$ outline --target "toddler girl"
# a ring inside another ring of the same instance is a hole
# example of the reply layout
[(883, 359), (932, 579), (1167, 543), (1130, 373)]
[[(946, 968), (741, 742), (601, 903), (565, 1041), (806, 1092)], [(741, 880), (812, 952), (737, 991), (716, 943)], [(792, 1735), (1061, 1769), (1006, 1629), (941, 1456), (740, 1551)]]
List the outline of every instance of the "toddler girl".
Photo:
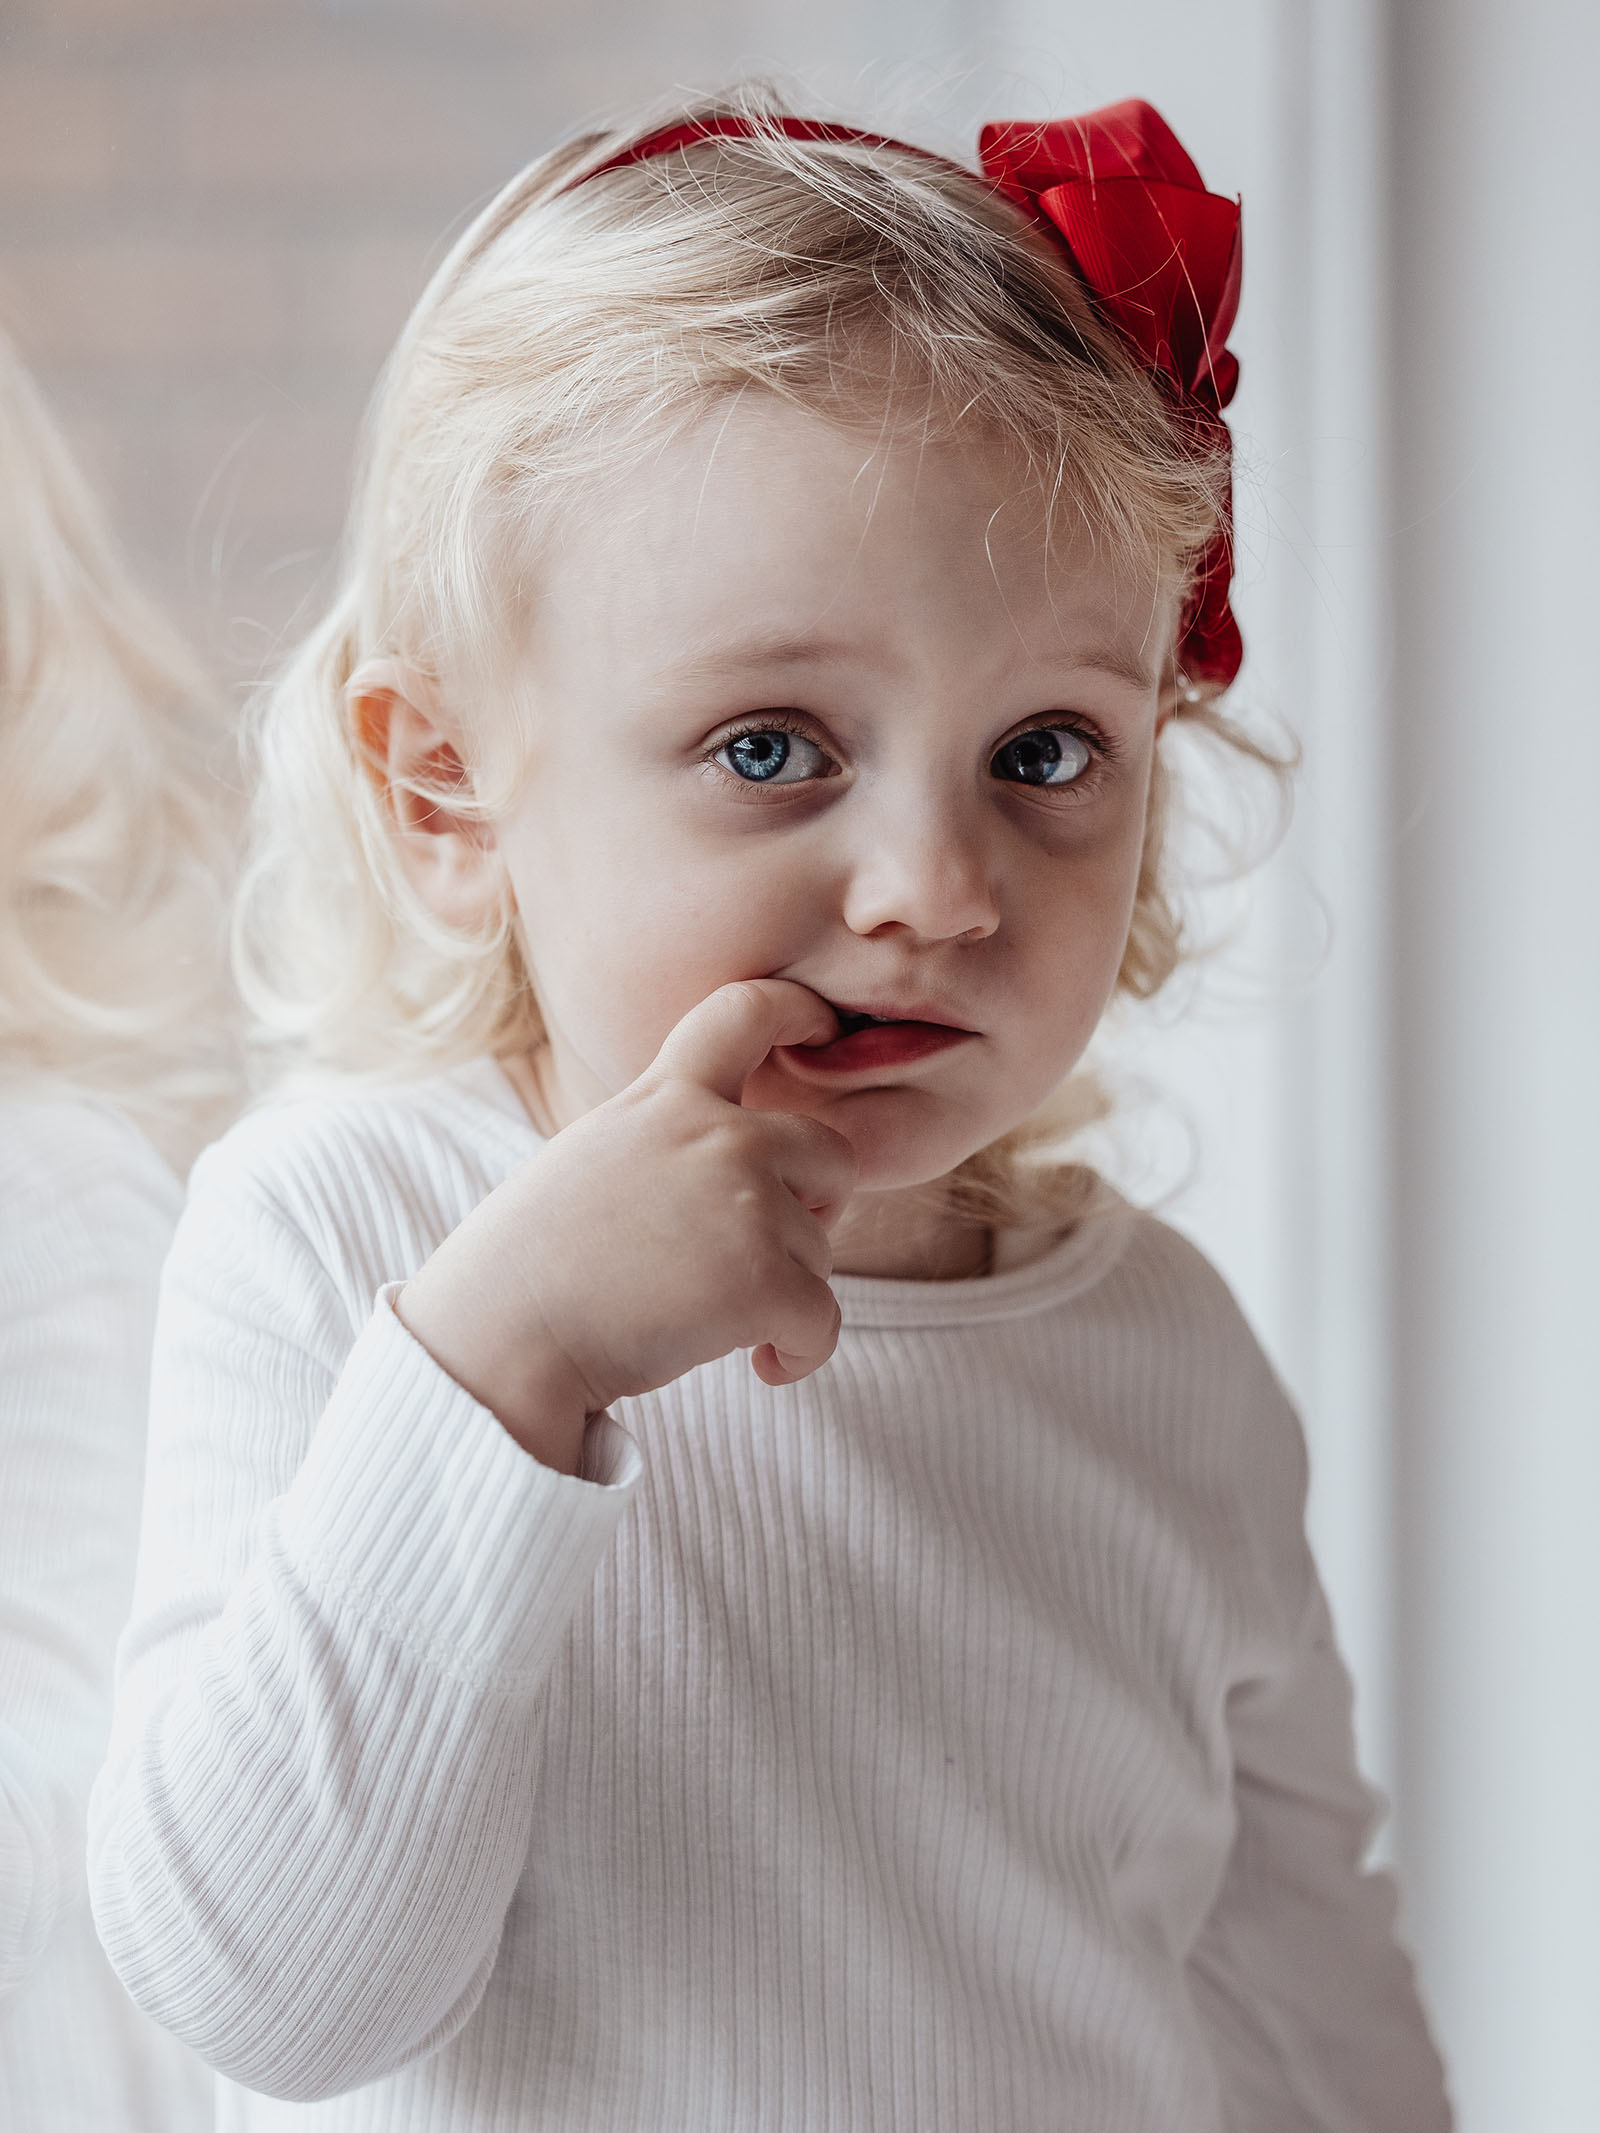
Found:
[(99, 1930), (134, 1996), (227, 2075), (226, 2126), (441, 2129), (1061, 2129), (1433, 2129), (1447, 2120), (1384, 1881), (1362, 1871), (1371, 1807), (1351, 1760), (1347, 1686), (1302, 1534), (1303, 1445), (1281, 1392), (1218, 1279), (1188, 1245), (1050, 1154), (1051, 1110), (1116, 986), (1152, 991), (1178, 953), (1161, 871), (1163, 723), (1212, 711), (1240, 656), (1228, 606), (1227, 431), (1238, 224), (1147, 106), (984, 135), (982, 175), (746, 97), (558, 151), (513, 182), (442, 267), (398, 346), (375, 407), (340, 598), (274, 693), (263, 733), (262, 835), (242, 921), (249, 979), (270, 1028), (338, 1080), (262, 1110), (203, 1159), (164, 1282), (140, 1579), (91, 1847)]
[(88, 1910), (83, 1863), (86, 1802), (110, 1726), (113, 1649), (132, 1595), (157, 1275), (182, 1203), (181, 1173), (236, 1100), (225, 951), (223, 815), (205, 769), (217, 737), (209, 691), (186, 647), (136, 590), (31, 378), (0, 335), (0, 1110), (0, 2126), (27, 2133), (187, 2133), (211, 2122), (210, 2076), (131, 2004), (102, 1955)]

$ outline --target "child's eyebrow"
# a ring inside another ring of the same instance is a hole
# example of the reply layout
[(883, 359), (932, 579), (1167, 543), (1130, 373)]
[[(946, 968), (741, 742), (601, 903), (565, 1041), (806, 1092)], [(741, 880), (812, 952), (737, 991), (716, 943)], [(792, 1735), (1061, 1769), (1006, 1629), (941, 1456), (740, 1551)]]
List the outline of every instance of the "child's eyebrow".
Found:
[(1155, 670), (1143, 660), (1112, 647), (1097, 646), (1075, 654), (1070, 662), (1076, 670), (1101, 674), (1123, 683), (1141, 693), (1154, 687), (1156, 680)]
[[(862, 655), (861, 647), (843, 639), (830, 639), (803, 632), (770, 631), (724, 640), (685, 652), (681, 658), (662, 661), (661, 671), (679, 678), (716, 677), (762, 667), (834, 664)], [(1155, 686), (1154, 669), (1135, 655), (1113, 646), (1094, 645), (1064, 654), (1062, 669), (1103, 675), (1142, 693)]]
[(668, 671), (689, 675), (704, 674), (716, 675), (757, 666), (834, 663), (859, 654), (857, 648), (842, 640), (831, 640), (808, 633), (767, 631), (720, 641), (688, 651), (681, 659), (664, 662)]

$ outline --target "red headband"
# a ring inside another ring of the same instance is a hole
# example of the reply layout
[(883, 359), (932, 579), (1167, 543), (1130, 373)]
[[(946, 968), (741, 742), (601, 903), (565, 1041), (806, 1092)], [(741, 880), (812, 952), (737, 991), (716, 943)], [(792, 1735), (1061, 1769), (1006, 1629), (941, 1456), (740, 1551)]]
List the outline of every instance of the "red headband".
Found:
[[(1222, 415), (1236, 388), (1240, 366), (1225, 344), (1237, 312), (1241, 279), (1240, 205), (1206, 190), (1197, 168), (1163, 118), (1149, 104), (1132, 99), (1069, 120), (986, 124), (978, 139), (981, 170), (995, 189), (1048, 231), (1128, 350), (1167, 390), (1199, 442), (1231, 454), (1231, 437)], [(1239, 672), (1244, 648), (1229, 600), (1233, 557), (1231, 481), (1224, 493), (1221, 523), (1199, 561), (1180, 629), (1179, 660), (1188, 680), (1226, 686)], [(890, 147), (927, 157), (928, 152), (883, 137), (815, 120), (723, 114), (685, 122), (644, 137), (576, 181), (715, 139), (757, 139), (772, 133), (801, 142)]]

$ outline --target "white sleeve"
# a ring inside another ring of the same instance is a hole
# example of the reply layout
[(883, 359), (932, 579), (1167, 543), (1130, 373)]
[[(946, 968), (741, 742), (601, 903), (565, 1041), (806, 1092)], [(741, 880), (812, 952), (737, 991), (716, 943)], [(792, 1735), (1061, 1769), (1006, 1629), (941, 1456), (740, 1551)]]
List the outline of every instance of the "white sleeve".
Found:
[(178, 1183), (129, 1126), (89, 1105), (8, 1105), (0, 1115), (0, 1733), (0, 1997), (9, 1994), (37, 1970), (60, 1914), (83, 1894), (83, 1830), (90, 1783), (104, 1751), (110, 1712), (112, 1652), (132, 1591), (156, 1277), (179, 1204)]
[(1229, 1705), (1237, 1827), (1222, 1887), (1188, 1966), (1194, 2000), (1212, 2044), (1230, 2133), (1445, 2133), (1452, 2121), (1441, 2066), (1430, 2037), (1410, 1963), (1394, 1937), (1396, 1894), (1388, 1876), (1364, 1867), (1378, 1805), (1357, 1770), (1351, 1723), (1351, 1690), (1315, 1576), (1294, 1661), (1279, 1678), (1238, 1688)]
[(539, 1465), (409, 1337), (382, 1294), (352, 1347), (350, 1302), (308, 1238), (235, 1166), (212, 1160), (198, 1180), (167, 1268), (156, 1342), (149, 1469), (135, 1613), (121, 1652), (111, 1751), (90, 1807), (90, 1888), (101, 1939), (132, 1997), (222, 2073), (274, 2096), (313, 2101), (366, 2084), (437, 2048), (466, 2022), (483, 1991), (534, 1830), (538, 1700), (541, 1686), (633, 1490), (640, 1464), (631, 1440), (605, 1417), (590, 1426), (583, 1479)]

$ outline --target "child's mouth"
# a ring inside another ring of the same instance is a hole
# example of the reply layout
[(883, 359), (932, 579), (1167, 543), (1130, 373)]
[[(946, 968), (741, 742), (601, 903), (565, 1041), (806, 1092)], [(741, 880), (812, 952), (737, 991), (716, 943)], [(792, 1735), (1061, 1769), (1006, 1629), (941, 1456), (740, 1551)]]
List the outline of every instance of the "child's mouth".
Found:
[(838, 1022), (838, 1035), (827, 1044), (785, 1047), (785, 1059), (801, 1071), (814, 1070), (829, 1074), (865, 1071), (905, 1065), (965, 1041), (977, 1034), (971, 1030), (935, 1020), (880, 1015), (831, 1003)]

